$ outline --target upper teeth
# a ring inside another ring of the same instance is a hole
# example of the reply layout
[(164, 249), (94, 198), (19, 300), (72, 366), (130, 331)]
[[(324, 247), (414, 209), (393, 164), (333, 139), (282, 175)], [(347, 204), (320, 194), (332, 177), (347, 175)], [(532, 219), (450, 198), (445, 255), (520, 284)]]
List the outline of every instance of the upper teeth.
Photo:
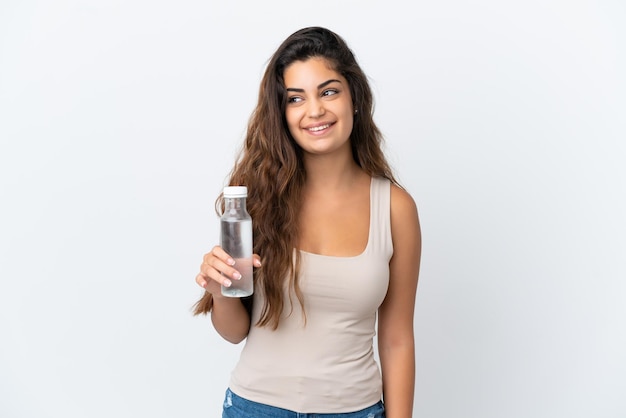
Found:
[(331, 125), (328, 124), (325, 124), (320, 126), (309, 128), (310, 131), (319, 131), (327, 128)]

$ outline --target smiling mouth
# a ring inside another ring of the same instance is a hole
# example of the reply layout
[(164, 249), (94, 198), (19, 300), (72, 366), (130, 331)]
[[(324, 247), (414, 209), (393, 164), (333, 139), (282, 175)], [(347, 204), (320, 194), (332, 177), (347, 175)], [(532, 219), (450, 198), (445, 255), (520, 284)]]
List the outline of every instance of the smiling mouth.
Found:
[(330, 124), (324, 124), (326, 125), (322, 125), (306, 129), (312, 132), (316, 132), (321, 131), (330, 127), (332, 125)]

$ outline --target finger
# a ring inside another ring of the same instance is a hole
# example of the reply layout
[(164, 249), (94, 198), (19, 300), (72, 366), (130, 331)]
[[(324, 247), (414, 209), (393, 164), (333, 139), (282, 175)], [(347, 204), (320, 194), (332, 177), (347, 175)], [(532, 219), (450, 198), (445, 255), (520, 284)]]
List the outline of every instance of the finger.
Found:
[(261, 263), (260, 256), (256, 254), (253, 254), (253, 265), (256, 267), (261, 267)]
[[(230, 287), (232, 284), (232, 280), (238, 280), (242, 278), (241, 273), (227, 263), (229, 260), (228, 254), (220, 248), (222, 247), (216, 246), (209, 253), (205, 254), (203, 262), (200, 267), (200, 273), (205, 276), (205, 280), (212, 280), (226, 287)], [(226, 262), (221, 259), (226, 258)], [(231, 263), (234, 264), (234, 259)]]
[(204, 256), (204, 258), (205, 262), (206, 262), (212, 258), (210, 257), (214, 257), (222, 261), (228, 265), (231, 266), (235, 264), (235, 263), (234, 259), (219, 246), (215, 246), (209, 253)]
[(195, 280), (198, 285), (203, 288), (206, 288), (207, 284), (208, 284), (206, 280), (204, 279), (204, 275), (201, 273), (200, 273), (196, 276)]
[(237, 280), (241, 279), (241, 275), (239, 271), (225, 263), (218, 258), (214, 257), (215, 258), (209, 260), (209, 263), (203, 263), (200, 267), (200, 272), (209, 278), (218, 282), (223, 283), (225, 277)]
[(208, 291), (209, 291), (209, 284), (208, 280), (212, 280), (218, 284), (226, 287), (230, 287), (233, 282), (226, 277), (220, 274), (216, 276), (214, 276), (218, 278), (216, 279), (213, 277), (208, 277), (202, 273), (199, 273), (196, 277), (196, 283), (201, 287)]

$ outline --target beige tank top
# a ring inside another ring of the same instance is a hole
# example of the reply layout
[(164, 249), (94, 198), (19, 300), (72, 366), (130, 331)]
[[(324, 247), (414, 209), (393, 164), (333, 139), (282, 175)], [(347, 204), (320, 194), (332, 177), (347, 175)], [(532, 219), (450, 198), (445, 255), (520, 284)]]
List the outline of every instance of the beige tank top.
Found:
[(393, 252), (390, 222), (390, 181), (373, 177), (370, 192), (370, 222), (368, 242), (364, 252), (355, 257), (339, 257), (318, 255), (301, 251), (302, 259), (300, 285), (305, 298), (306, 325), (299, 304), (294, 296), (293, 313), (288, 300), (277, 330), (254, 326), (259, 318), (263, 302), (261, 289), (256, 289), (251, 328), (239, 361), (231, 375), (230, 388), (236, 394), (249, 400), (302, 413), (341, 413), (357, 411), (381, 401), (382, 391), (381, 375), (374, 356), (373, 345), (377, 310), (385, 297), (389, 279), (389, 262)]

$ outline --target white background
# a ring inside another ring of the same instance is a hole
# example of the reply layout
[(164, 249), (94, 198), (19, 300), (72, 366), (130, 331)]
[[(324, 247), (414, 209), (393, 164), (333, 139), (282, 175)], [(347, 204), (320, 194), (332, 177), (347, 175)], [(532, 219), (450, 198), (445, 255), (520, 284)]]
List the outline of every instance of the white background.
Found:
[(371, 80), (377, 103), (375, 117), (385, 135), (389, 158), (420, 208), (424, 247), (416, 313), (417, 369), (415, 417), (444, 418), (626, 417), (626, 168), (626, 5), (623, 1), (569, 0), (396, 2), (392, 1), (242, 2), (115, 0), (2, 0), (0, 12), (0, 418), (219, 417), (224, 389), (241, 347), (223, 342), (212, 329), (208, 317), (192, 318), (190, 308), (202, 292), (193, 282), (203, 255), (217, 240), (217, 218), (212, 208), (241, 141), (267, 58), (284, 38), (302, 26), (321, 25), (336, 31), (348, 41)]

